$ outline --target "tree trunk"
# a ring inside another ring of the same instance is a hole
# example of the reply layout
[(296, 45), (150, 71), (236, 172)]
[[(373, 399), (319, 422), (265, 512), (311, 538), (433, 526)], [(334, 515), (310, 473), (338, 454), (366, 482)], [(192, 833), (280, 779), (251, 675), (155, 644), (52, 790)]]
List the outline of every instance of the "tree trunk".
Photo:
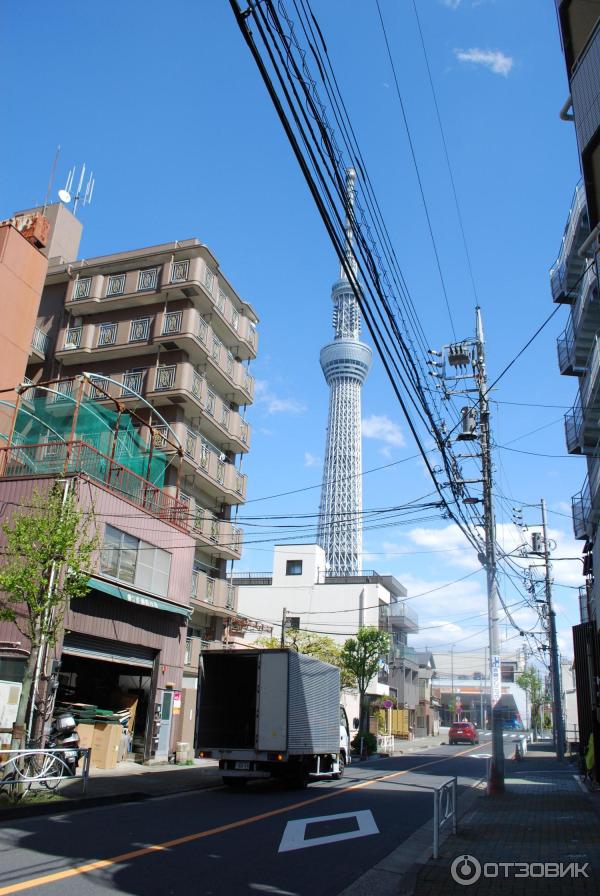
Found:
[[(33, 682), (40, 647), (32, 647), (26, 663), (20, 698), (15, 722), (13, 728), (16, 729), (23, 729), (26, 724)], [(16, 743), (18, 736), (16, 731), (14, 731), (11, 747), (13, 749), (23, 748), (26, 746), (24, 742), (20, 744)]]

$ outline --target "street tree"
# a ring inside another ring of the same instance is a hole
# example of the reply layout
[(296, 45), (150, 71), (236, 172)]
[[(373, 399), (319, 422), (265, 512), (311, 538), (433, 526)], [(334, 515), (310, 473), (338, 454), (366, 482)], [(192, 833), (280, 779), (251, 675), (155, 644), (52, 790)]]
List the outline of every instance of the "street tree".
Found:
[(375, 627), (366, 627), (359, 630), (356, 637), (346, 640), (342, 648), (341, 655), (342, 668), (346, 671), (352, 683), (359, 691), (360, 705), (360, 730), (364, 731), (366, 719), (366, 707), (365, 696), (369, 683), (377, 674), (382, 658), (388, 655), (390, 648), (390, 636)]
[[(341, 682), (341, 688), (347, 688), (354, 687), (354, 680), (343, 665), (341, 655), (342, 649), (338, 643), (331, 637), (297, 629), (286, 628), (283, 645), (298, 652), (315, 658), (340, 668)], [(280, 648), (280, 640), (275, 637), (266, 637), (258, 640), (258, 645), (272, 649)]]
[(538, 672), (533, 666), (529, 666), (516, 680), (517, 685), (528, 694), (530, 706), (531, 727), (535, 735), (543, 726), (542, 709), (545, 699), (545, 692)]
[(12, 622), (28, 642), (30, 650), (26, 663), (22, 689), (14, 726), (24, 726), (28, 718), (35, 710), (32, 690), (39, 658), (41, 662), (45, 650), (56, 643), (70, 601), (84, 597), (88, 592), (88, 581), (93, 569), (97, 541), (91, 515), (78, 509), (75, 490), (57, 482), (48, 492), (34, 491), (1, 526), (5, 541), (4, 553), (0, 567), (0, 619)]

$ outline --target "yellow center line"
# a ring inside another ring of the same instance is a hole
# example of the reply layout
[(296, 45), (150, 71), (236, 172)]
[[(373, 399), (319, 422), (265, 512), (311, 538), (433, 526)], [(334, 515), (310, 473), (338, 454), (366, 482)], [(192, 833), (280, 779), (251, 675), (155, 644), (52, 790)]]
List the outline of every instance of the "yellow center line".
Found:
[(393, 779), (425, 767), (439, 764), (457, 756), (461, 756), (473, 751), (476, 747), (407, 769), (368, 779), (362, 782), (350, 785), (299, 802), (225, 824), (209, 829), (180, 837), (161, 843), (144, 847), (106, 859), (95, 861), (68, 869), (26, 880), (0, 888), (0, 896), (20, 892), (38, 886), (45, 885), (119, 864), (154, 853), (168, 850), (175, 847), (239, 828), (347, 793), (365, 788), (372, 784)]

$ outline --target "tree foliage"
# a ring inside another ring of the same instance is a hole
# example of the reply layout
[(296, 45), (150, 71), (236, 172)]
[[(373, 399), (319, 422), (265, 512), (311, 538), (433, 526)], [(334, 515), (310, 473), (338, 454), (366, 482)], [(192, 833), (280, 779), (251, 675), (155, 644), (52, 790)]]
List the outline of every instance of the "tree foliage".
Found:
[(57, 483), (48, 492), (34, 491), (2, 526), (6, 544), (0, 572), (0, 619), (11, 621), (29, 642), (30, 647), (16, 723), (21, 726), (25, 721), (33, 677), (39, 651), (46, 644), (55, 645), (70, 600), (83, 598), (87, 593), (98, 539), (93, 531), (91, 515), (78, 509), (76, 496), (72, 489), (66, 495)]
[[(354, 680), (342, 663), (342, 647), (331, 637), (295, 629), (286, 629), (284, 640), (284, 646), (298, 652), (315, 658), (340, 668), (341, 682), (341, 687), (354, 687)], [(256, 641), (260, 646), (272, 649), (280, 648), (280, 640), (275, 637), (265, 637)]]
[(388, 654), (390, 649), (390, 636), (375, 627), (366, 627), (359, 630), (356, 637), (348, 639), (344, 644), (341, 653), (342, 668), (346, 671), (352, 683), (359, 690), (361, 711), (361, 730), (364, 726), (365, 704), (365, 696), (369, 683), (377, 674), (379, 669), (381, 658)]
[(545, 697), (545, 691), (538, 672), (533, 666), (529, 666), (516, 680), (517, 685), (528, 694), (530, 703), (531, 727), (535, 730), (542, 726), (543, 721), (541, 712)]

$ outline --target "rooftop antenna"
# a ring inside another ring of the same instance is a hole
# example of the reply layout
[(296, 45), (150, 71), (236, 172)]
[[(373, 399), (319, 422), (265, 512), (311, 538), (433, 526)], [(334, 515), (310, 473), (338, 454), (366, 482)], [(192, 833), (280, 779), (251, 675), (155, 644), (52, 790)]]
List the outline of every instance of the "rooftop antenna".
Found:
[(54, 160), (52, 165), (46, 194), (42, 213), (44, 214), (49, 203), (51, 193), (56, 171), (58, 160), (60, 153), (60, 145), (58, 145), (55, 153)]
[(76, 172), (76, 165), (69, 171), (64, 189), (58, 191), (58, 196), (63, 203), (68, 204), (73, 200), (73, 213), (75, 214), (80, 200), (82, 207), (91, 203), (92, 199), (95, 182), (93, 172), (90, 172), (87, 182), (84, 188), (84, 183), (86, 167), (85, 162), (82, 166), (77, 186), (74, 195), (72, 193), (74, 180)]

